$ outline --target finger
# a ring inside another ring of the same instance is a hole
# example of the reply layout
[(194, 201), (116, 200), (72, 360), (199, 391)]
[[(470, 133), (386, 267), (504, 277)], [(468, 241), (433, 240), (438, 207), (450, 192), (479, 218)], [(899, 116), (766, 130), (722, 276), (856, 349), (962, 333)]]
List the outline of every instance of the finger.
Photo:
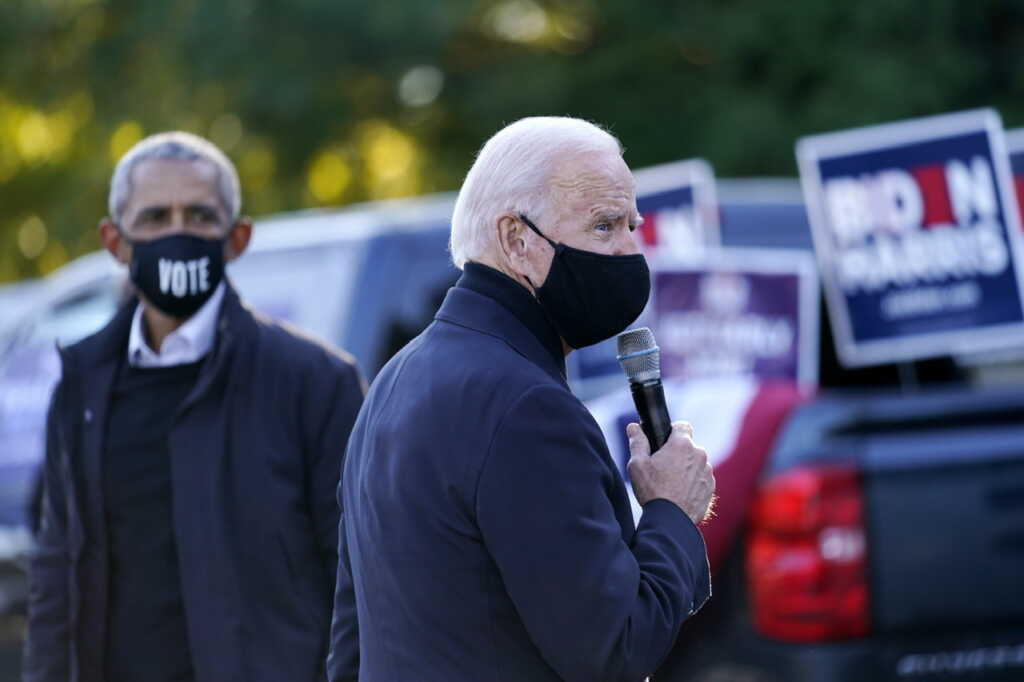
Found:
[(672, 423), (672, 427), (673, 431), (679, 430), (684, 432), (684, 433), (692, 438), (694, 431), (692, 424), (684, 421), (676, 421)]
[(638, 424), (634, 423), (629, 423), (626, 428), (631, 458), (644, 458), (650, 456), (650, 446), (646, 436)]
[[(692, 438), (692, 428), (688, 429), (681, 426), (674, 425), (668, 439), (677, 445), (677, 447), (682, 447), (683, 451), (690, 451), (696, 447)], [(686, 423), (679, 422), (681, 425)]]

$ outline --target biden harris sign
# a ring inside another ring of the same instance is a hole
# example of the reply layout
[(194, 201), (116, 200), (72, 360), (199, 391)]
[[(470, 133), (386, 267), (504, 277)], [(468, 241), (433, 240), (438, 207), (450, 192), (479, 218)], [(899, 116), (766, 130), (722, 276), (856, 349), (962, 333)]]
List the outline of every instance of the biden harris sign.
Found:
[(838, 355), (844, 366), (861, 366), (1019, 345), (1024, 346), (1024, 305), (1021, 293), (1021, 238), (1018, 211), (1001, 122), (995, 110), (982, 109), (809, 137), (798, 140), (796, 151)]

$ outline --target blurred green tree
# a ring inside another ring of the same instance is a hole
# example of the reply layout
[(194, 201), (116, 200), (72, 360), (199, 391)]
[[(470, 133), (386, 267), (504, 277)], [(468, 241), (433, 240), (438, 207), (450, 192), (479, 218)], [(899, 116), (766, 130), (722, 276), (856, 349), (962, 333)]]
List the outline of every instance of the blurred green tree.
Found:
[(341, 0), (3, 0), (0, 17), (0, 281), (43, 274), (97, 245), (94, 226), (105, 211), (107, 184), (115, 159), (143, 135), (176, 127), (205, 135), (224, 148), (240, 167), (247, 211), (256, 214), (456, 188), (480, 143), (504, 123), (530, 114), (572, 114), (607, 124), (624, 142), (631, 165), (641, 166), (692, 156), (709, 158), (719, 175), (794, 175), (793, 141), (802, 134), (978, 106), (996, 106), (1009, 126), (1024, 123), (1024, 4), (1007, 0), (920, 2), (901, 0), (836, 3), (802, 0), (779, 3), (738, 0), (639, 3), (634, 0), (456, 0), (371, 3)]

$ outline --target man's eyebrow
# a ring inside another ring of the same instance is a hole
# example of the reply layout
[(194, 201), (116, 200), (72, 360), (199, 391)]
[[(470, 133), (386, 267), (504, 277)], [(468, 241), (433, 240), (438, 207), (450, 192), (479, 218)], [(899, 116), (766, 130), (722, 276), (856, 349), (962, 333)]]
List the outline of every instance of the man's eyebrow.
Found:
[(593, 217), (593, 221), (598, 221), (612, 223), (616, 223), (625, 219), (628, 225), (635, 229), (640, 227), (644, 222), (643, 216), (637, 212), (633, 211), (626, 213), (618, 211), (607, 211), (597, 210)]
[(205, 210), (210, 211), (218, 215), (220, 214), (220, 208), (218, 205), (211, 203), (195, 202), (197, 203), (192, 203), (186, 206), (186, 210)]
[(170, 210), (170, 207), (166, 205), (151, 205), (143, 208), (138, 211), (133, 222), (136, 222), (143, 218), (148, 218), (160, 213), (165, 212)]
[(618, 222), (626, 218), (627, 214), (622, 212), (611, 210), (601, 210), (599, 209), (593, 213), (592, 219), (611, 223)]

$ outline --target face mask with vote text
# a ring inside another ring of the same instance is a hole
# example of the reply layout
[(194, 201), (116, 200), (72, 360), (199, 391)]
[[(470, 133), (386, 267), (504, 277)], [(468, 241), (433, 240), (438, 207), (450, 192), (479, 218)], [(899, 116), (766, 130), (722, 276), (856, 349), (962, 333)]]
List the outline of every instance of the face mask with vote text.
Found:
[(224, 276), (224, 239), (207, 239), (191, 235), (176, 234), (148, 241), (130, 240), (133, 250), (130, 271), (131, 279), (149, 302), (168, 315), (179, 318), (191, 317), (210, 297)]

